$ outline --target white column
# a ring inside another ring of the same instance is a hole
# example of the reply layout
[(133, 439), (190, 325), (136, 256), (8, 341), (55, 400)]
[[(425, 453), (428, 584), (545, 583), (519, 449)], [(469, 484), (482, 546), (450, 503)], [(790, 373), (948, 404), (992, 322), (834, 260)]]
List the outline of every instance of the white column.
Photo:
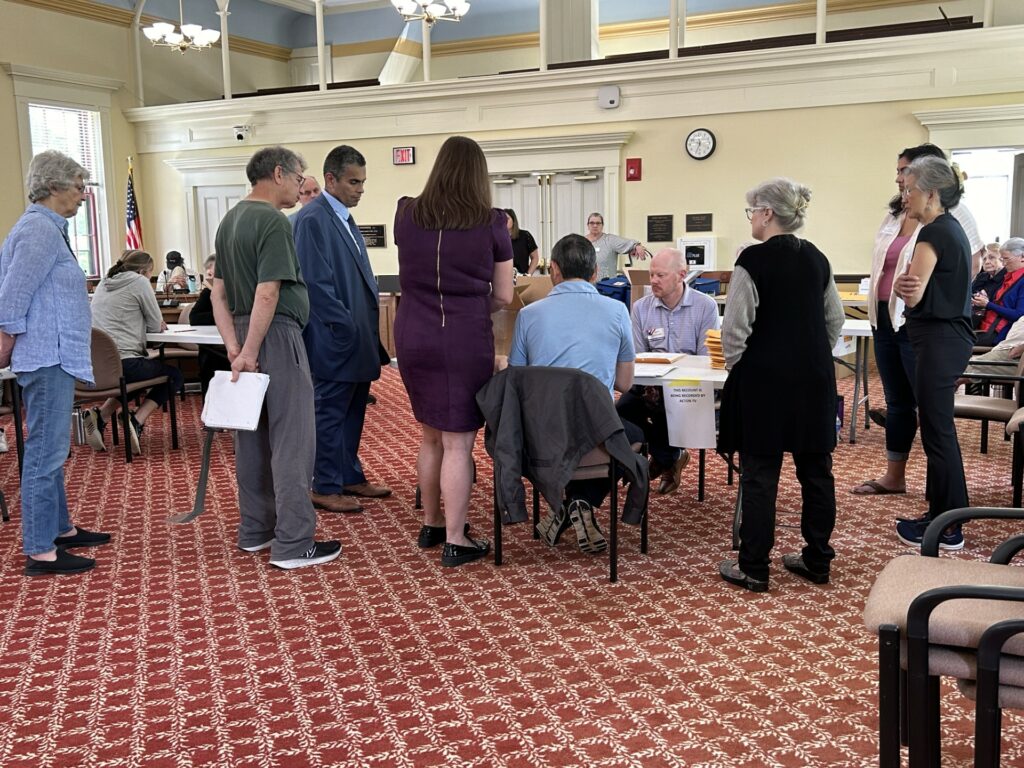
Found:
[(133, 17), (133, 22), (130, 33), (133, 37), (133, 49), (136, 72), (136, 83), (138, 106), (144, 106), (144, 97), (143, 72), (141, 51), (142, 41), (144, 37), (141, 28), (141, 16), (146, 0), (138, 0)]
[(320, 91), (327, 91), (326, 76), (325, 42), (324, 23), (324, 0), (315, 0), (316, 12), (316, 29), (317, 45), (319, 88)]
[(985, 0), (983, 12), (983, 26), (988, 27), (992, 26), (994, 21), (994, 8), (995, 0)]
[(547, 71), (548, 67), (547, 55), (548, 47), (548, 26), (547, 22), (548, 12), (548, 0), (540, 0), (539, 5), (539, 67), (540, 71)]
[(232, 99), (228, 33), (227, 18), (230, 13), (228, 9), (230, 0), (216, 0), (218, 8), (217, 14), (220, 18), (221, 26), (221, 38), (220, 36), (221, 49), (224, 95), (225, 100)]
[(816, 44), (822, 45), (826, 42), (825, 31), (825, 24), (827, 0), (817, 0), (816, 13)]
[(678, 32), (678, 15), (679, 11), (678, 4), (678, 0), (670, 0), (669, 9), (669, 59), (678, 58), (678, 49), (679, 45)]
[(422, 22), (422, 36), (423, 40), (422, 45), (423, 76), (424, 82), (430, 82), (430, 76), (431, 42), (430, 33), (431, 35), (431, 25), (424, 20)]

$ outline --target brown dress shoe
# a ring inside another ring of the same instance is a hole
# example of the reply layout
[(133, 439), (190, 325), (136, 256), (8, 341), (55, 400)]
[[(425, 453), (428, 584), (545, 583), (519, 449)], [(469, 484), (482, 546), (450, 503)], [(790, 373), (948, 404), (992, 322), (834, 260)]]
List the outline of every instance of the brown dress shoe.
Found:
[(676, 491), (680, 483), (682, 470), (688, 464), (690, 457), (687, 449), (682, 449), (680, 456), (673, 464), (663, 475), (658, 490), (658, 494), (668, 494)]
[(350, 495), (371, 498), (380, 498), (388, 496), (392, 493), (391, 489), (385, 486), (379, 486), (373, 485), (368, 482), (359, 484), (343, 486), (343, 493)]
[(315, 508), (338, 513), (356, 513), (362, 511), (362, 507), (357, 500), (341, 494), (318, 494), (314, 492), (310, 492), (310, 498)]

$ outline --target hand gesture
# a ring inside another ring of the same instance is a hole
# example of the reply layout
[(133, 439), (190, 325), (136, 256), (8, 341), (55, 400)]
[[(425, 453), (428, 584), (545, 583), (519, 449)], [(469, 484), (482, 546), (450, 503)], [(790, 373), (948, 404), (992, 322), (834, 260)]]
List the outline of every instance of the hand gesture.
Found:
[(921, 281), (919, 277), (909, 274), (903, 274), (895, 278), (893, 285), (893, 289), (899, 297), (905, 299), (916, 292), (921, 286)]
[(258, 362), (255, 357), (248, 355), (243, 349), (231, 362), (231, 382), (237, 381), (241, 372), (258, 372)]

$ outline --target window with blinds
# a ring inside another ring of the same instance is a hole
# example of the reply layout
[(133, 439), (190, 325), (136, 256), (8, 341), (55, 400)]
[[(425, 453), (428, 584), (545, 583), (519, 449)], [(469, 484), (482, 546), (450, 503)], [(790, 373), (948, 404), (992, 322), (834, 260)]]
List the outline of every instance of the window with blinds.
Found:
[(33, 155), (45, 150), (56, 150), (71, 157), (90, 172), (87, 193), (77, 215), (69, 224), (69, 235), (72, 247), (85, 274), (91, 277), (99, 275), (101, 259), (98, 223), (105, 219), (102, 209), (104, 203), (99, 112), (38, 104), (29, 104), (29, 120)]

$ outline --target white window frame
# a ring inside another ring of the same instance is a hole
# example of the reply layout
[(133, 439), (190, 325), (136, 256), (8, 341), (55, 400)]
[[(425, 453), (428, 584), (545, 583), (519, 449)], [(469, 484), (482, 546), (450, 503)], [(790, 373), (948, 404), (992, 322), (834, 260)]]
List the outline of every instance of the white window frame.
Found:
[[(33, 156), (28, 104), (76, 109), (99, 113), (100, 150), (98, 181), (101, 185), (97, 196), (101, 212), (98, 216), (100, 253), (99, 266), (102, 275), (110, 265), (115, 249), (119, 252), (117, 233), (123, 238), (124, 221), (119, 221), (118, 212), (123, 210), (123, 204), (118, 206), (111, 125), (111, 95), (125, 85), (123, 81), (55, 70), (4, 63), (3, 68), (13, 79), (23, 180)], [(26, 201), (28, 189), (24, 189)]]

